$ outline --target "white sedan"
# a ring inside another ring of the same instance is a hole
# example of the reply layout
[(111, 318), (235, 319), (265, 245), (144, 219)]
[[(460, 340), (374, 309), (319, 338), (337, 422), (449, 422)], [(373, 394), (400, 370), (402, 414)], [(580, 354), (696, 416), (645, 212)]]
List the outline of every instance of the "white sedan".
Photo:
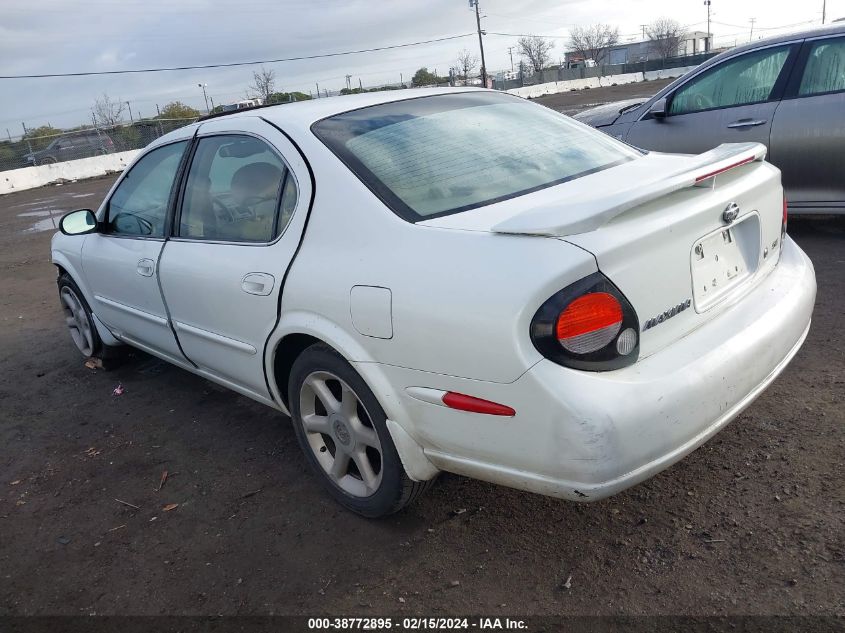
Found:
[(693, 451), (747, 407), (783, 370), (807, 336), (816, 289), (812, 263), (787, 235), (785, 204), (779, 171), (765, 162), (762, 144), (728, 144), (697, 156), (645, 153), (541, 106), (494, 91), (422, 89), (315, 100), (214, 116), (164, 136), (146, 148), (119, 178), (96, 213), (84, 209), (65, 216), (51, 246), (70, 336), (84, 356), (102, 356), (127, 343), (290, 415), (308, 461), (335, 499), (355, 512), (372, 517), (393, 513), (421, 494), (441, 470), (571, 500), (598, 500), (644, 480)]

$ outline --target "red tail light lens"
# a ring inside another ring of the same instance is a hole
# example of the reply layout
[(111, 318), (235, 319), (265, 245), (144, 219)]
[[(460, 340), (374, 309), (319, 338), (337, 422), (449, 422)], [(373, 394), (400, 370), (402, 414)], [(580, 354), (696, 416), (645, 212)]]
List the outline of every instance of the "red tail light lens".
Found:
[(559, 316), (556, 328), (557, 337), (563, 347), (571, 352), (582, 354), (596, 351), (608, 345), (620, 331), (623, 319), (622, 307), (616, 297), (604, 292), (595, 292), (586, 294), (573, 300)]
[(639, 350), (639, 324), (635, 311), (623, 294), (603, 275), (597, 272), (561, 290), (546, 301), (532, 319), (530, 335), (536, 349), (547, 358), (563, 366), (594, 371), (604, 371), (621, 368), (637, 362)]
[(788, 205), (787, 200), (784, 194), (783, 201), (783, 205), (782, 228), (782, 238), (786, 233), (787, 229), (788, 213)]

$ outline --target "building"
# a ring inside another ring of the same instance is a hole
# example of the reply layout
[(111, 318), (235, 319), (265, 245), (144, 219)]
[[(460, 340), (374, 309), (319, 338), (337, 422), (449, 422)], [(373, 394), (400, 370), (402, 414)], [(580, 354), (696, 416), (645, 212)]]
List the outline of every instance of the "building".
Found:
[[(660, 54), (655, 49), (654, 42), (649, 40), (626, 43), (621, 43), (611, 48), (603, 61), (604, 65), (611, 65), (642, 62), (651, 59), (659, 58)], [(707, 33), (698, 31), (685, 34), (684, 39), (680, 42), (676, 56), (692, 55), (706, 52), (706, 45)], [(569, 51), (566, 55), (566, 61), (572, 65), (585, 61), (576, 53)]]

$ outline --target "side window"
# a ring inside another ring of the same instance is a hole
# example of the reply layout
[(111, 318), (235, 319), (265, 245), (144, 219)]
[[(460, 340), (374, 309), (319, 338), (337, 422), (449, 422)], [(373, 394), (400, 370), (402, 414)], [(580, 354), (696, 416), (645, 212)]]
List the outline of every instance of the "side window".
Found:
[(676, 92), (672, 100), (669, 113), (673, 115), (692, 113), (711, 109), (751, 104), (769, 100), (789, 55), (790, 47), (786, 46), (751, 52), (723, 63), (692, 80)]
[(187, 140), (153, 149), (135, 164), (117, 188), (109, 202), (107, 221), (108, 231), (113, 234), (158, 237), (163, 237), (168, 203), (171, 191), (181, 158), (187, 145)]
[(181, 209), (178, 236), (197, 239), (244, 242), (270, 242), (281, 233), (289, 220), (296, 202), (296, 185), (284, 162), (265, 142), (250, 136), (234, 135), (223, 135), (202, 138), (199, 142), (190, 167)]
[(808, 56), (798, 93), (799, 96), (808, 96), (845, 90), (845, 38), (839, 39), (825, 40), (814, 42)]

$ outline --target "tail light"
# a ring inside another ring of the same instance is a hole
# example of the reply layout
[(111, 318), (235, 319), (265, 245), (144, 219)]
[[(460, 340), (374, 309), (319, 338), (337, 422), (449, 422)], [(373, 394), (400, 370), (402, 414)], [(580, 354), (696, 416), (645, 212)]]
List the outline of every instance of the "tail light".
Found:
[(595, 273), (558, 292), (543, 304), (533, 318), (530, 332), (532, 341), (539, 352), (552, 361), (564, 366), (593, 371), (604, 371), (616, 369), (632, 364), (637, 361), (639, 350), (639, 324), (635, 311), (621, 292), (602, 273)]
[(787, 231), (788, 211), (788, 205), (786, 197), (784, 193), (783, 202), (782, 229), (781, 232), (781, 242), (785, 236)]

